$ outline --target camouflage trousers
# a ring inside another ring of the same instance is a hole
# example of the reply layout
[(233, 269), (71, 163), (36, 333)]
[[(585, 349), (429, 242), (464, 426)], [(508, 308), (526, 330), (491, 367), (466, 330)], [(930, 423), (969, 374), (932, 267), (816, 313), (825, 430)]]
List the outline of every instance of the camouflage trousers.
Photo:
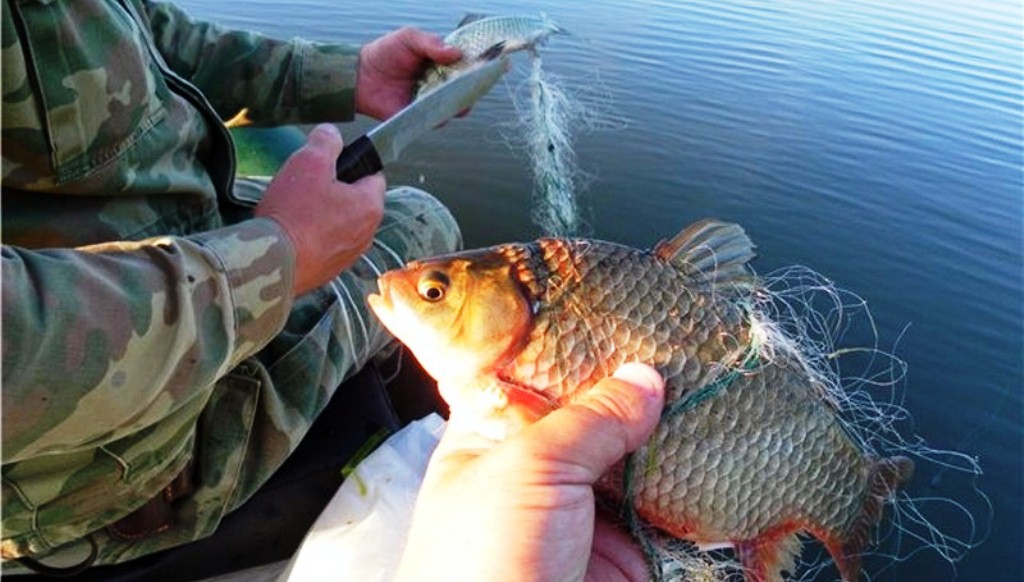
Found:
[[(297, 299), (284, 329), (267, 347), (217, 381), (200, 412), (187, 454), (189, 463), (195, 478), (188, 494), (172, 499), (168, 523), (149, 531), (127, 534), (103, 522), (87, 538), (58, 548), (40, 561), (49, 566), (65, 567), (96, 551), (95, 565), (118, 563), (212, 535), (223, 517), (248, 499), (289, 456), (344, 380), (358, 370), (393, 340), (369, 310), (364, 297), (376, 289), (376, 279), (382, 272), (400, 266), (412, 259), (454, 251), (461, 247), (461, 234), (453, 217), (443, 205), (429, 194), (409, 186), (388, 191), (383, 220), (370, 249), (351, 267), (326, 286)], [(237, 191), (245, 197), (259, 197), (266, 183), (259, 180), (240, 180)], [(152, 491), (153, 497), (172, 494), (175, 485), (163, 482)], [(25, 571), (14, 562), (4, 562), (4, 574)]]

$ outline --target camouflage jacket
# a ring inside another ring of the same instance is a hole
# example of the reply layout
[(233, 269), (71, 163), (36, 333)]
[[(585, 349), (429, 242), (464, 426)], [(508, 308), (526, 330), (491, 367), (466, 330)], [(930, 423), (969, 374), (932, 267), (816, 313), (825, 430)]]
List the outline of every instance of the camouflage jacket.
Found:
[(192, 458), (197, 432), (207, 426), (202, 445), (223, 453), (207, 501), (230, 510), (253, 485), (237, 483), (247, 475), (259, 483), (281, 459), (237, 459), (243, 441), (250, 438), (254, 400), (215, 391), (228, 377), (257, 375), (247, 360), (279, 333), (294, 310), (290, 297), (294, 259), (289, 240), (271, 220), (244, 218), (246, 202), (233, 195), (234, 156), (231, 139), (221, 122), (247, 107), (251, 121), (265, 125), (349, 120), (353, 115), (357, 47), (280, 41), (193, 21), (173, 6), (140, 0), (4, 0), (2, 7), (2, 373), (2, 557), (41, 556), (129, 514), (159, 493)]

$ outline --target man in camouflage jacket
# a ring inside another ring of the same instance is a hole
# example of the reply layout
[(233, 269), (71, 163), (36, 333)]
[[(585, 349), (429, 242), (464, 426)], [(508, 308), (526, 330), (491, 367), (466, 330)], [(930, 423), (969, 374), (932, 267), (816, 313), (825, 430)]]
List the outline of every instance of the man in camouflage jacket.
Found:
[(194, 21), (173, 6), (140, 0), (4, 0), (2, 18), (2, 200), (3, 222), (2, 554), (6, 573), (17, 558), (46, 563), (67, 554), (94, 553), (96, 563), (115, 563), (210, 535), (225, 514), (243, 503), (290, 454), (341, 381), (389, 341), (363, 304), (378, 273), (414, 256), (451, 251), (459, 244), (458, 228), (444, 207), (423, 192), (407, 188), (385, 193), (380, 174), (348, 186), (333, 179), (341, 138), (331, 126), (319, 126), (268, 186), (235, 180), (234, 148), (222, 122), (247, 107), (249, 120), (260, 125), (346, 121), (359, 111), (383, 119), (407, 102), (417, 73), (427, 61), (452, 62), (459, 52), (422, 32), (405, 28), (359, 48), (272, 39)]

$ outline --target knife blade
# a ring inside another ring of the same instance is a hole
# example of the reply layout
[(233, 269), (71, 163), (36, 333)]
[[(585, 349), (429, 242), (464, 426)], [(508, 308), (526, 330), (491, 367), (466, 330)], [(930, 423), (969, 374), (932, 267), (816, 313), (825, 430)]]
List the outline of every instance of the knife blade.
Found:
[(471, 107), (478, 99), (489, 91), (507, 69), (506, 59), (500, 58), (463, 73), (423, 95), (389, 118), (344, 148), (336, 163), (337, 179), (349, 184), (381, 170), (383, 166), (396, 160), (403, 149), (417, 138), (459, 113)]

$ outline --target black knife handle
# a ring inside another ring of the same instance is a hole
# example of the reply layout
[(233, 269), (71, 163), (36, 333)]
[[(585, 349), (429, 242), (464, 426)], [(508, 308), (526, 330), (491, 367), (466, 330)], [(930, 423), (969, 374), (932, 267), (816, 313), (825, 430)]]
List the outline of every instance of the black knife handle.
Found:
[(364, 177), (381, 171), (383, 166), (373, 143), (365, 134), (352, 143), (345, 146), (336, 163), (337, 180), (347, 183), (353, 183)]

